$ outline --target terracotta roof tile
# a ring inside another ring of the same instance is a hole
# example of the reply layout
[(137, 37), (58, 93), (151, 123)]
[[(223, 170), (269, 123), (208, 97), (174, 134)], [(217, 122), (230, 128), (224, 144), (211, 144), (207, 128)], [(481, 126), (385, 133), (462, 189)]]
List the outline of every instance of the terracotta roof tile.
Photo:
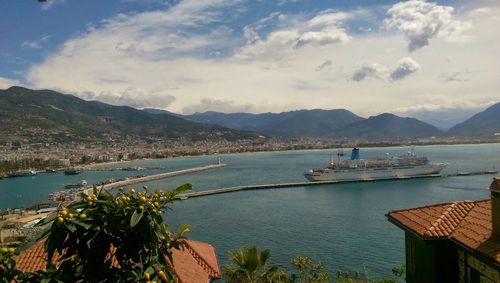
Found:
[(391, 221), (396, 222), (408, 229), (416, 233), (425, 239), (450, 239), (466, 247), (492, 259), (500, 264), (500, 239), (492, 238), (492, 228), (491, 199), (478, 201), (463, 201), (439, 204), (408, 209), (399, 210), (390, 212), (387, 216)]
[[(212, 245), (197, 241), (187, 240), (184, 250), (173, 249), (174, 271), (180, 282), (185, 283), (196, 283), (201, 282), (205, 283), (212, 278), (220, 278), (221, 276), (216, 254), (215, 249)], [(33, 272), (39, 270), (45, 270), (47, 254), (44, 247), (45, 240), (41, 240), (25, 250), (15, 257), (18, 269), (24, 272)], [(57, 262), (59, 257), (57, 253), (54, 256), (53, 262)]]
[[(42, 240), (37, 242), (13, 258), (16, 260), (16, 267), (20, 270), (24, 272), (34, 272), (38, 270), (44, 270), (46, 267), (46, 261), (48, 256), (46, 252), (44, 246), (45, 242), (46, 241)], [(58, 261), (59, 257), (58, 253), (56, 252), (53, 257), (54, 261)]]
[(474, 206), (474, 202), (466, 201), (462, 201), (460, 202), (456, 202), (425, 206), (416, 208), (393, 211), (388, 214), (388, 217), (396, 221), (409, 228), (418, 234), (426, 238), (441, 237), (446, 237), (452, 232)]

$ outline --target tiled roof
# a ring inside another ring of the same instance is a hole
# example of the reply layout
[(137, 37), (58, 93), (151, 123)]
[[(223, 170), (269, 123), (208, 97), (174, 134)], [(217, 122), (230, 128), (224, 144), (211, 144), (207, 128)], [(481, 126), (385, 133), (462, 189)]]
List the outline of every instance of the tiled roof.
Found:
[[(214, 246), (207, 243), (190, 240), (187, 240), (184, 249), (180, 250), (173, 249), (174, 271), (180, 283), (207, 283), (209, 279), (221, 277), (220, 271)], [(15, 258), (17, 268), (24, 272), (33, 272), (39, 270), (44, 270), (46, 267), (46, 262), (47, 254), (44, 249), (45, 240), (41, 240), (19, 254)], [(58, 257), (57, 252), (52, 262), (57, 262)]]
[(179, 279), (180, 283), (206, 283), (211, 278), (220, 278), (221, 276), (214, 247), (209, 244), (190, 240), (186, 244), (184, 250), (173, 250), (174, 268), (174, 272)]
[(474, 250), (500, 263), (500, 240), (491, 238), (492, 232), (491, 199), (478, 201), (462, 201), (432, 205), (408, 209), (393, 211), (387, 215), (390, 220), (414, 232), (424, 239), (450, 239), (472, 250)]
[[(16, 263), (16, 267), (20, 270), (24, 272), (34, 272), (38, 270), (43, 270), (46, 268), (46, 264), (47, 254), (44, 249), (44, 245), (45, 241), (38, 241), (27, 249), (23, 251), (15, 257)], [(57, 253), (54, 256), (54, 261), (56, 261), (59, 257)]]

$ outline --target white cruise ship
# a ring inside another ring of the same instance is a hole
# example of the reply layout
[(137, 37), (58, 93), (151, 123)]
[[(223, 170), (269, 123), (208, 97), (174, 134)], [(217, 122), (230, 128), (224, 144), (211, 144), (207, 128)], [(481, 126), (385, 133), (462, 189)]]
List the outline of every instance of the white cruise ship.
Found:
[(399, 179), (439, 174), (447, 165), (446, 163), (430, 163), (426, 157), (419, 157), (411, 150), (405, 155), (397, 157), (392, 157), (388, 155), (382, 159), (374, 159), (366, 160), (360, 159), (360, 153), (359, 148), (353, 148), (350, 159), (342, 159), (343, 154), (339, 152), (337, 161), (331, 160), (329, 165), (325, 168), (317, 168), (304, 171), (305, 177), (310, 181), (364, 181), (388, 179)]

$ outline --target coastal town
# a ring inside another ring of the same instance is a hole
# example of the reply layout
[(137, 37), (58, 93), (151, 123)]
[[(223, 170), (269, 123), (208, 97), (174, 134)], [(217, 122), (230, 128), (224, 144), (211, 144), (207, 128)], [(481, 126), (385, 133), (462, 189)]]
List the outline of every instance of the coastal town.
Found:
[(122, 140), (113, 140), (105, 142), (37, 143), (31, 143), (27, 140), (23, 142), (6, 142), (0, 143), (0, 178), (12, 175), (19, 171), (31, 169), (38, 171), (49, 169), (63, 170), (72, 166), (84, 166), (93, 164), (144, 159), (171, 158), (183, 156), (216, 155), (234, 153), (293, 150), (340, 148), (349, 148), (353, 146), (374, 147), (410, 145), (461, 144), (491, 143), (500, 142), (500, 135), (489, 137), (459, 137), (408, 139), (391, 139), (379, 141), (343, 140), (316, 138), (285, 138), (260, 136), (256, 139), (229, 141), (224, 139), (195, 141), (184, 139), (164, 139), (152, 137), (148, 139), (133, 138)]
[(0, 283), (64, 282), (123, 283), (500, 283), (500, 68), (500, 1), (398, 0), (318, 1), (162, 0), (78, 1), (56, 0), (0, 1)]

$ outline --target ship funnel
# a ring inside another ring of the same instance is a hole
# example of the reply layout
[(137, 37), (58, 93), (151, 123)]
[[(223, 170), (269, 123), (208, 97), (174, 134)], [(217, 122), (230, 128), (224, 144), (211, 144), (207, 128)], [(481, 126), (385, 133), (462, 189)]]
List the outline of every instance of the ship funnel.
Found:
[(359, 160), (360, 158), (360, 153), (359, 148), (356, 147), (352, 149), (351, 158), (351, 160)]

